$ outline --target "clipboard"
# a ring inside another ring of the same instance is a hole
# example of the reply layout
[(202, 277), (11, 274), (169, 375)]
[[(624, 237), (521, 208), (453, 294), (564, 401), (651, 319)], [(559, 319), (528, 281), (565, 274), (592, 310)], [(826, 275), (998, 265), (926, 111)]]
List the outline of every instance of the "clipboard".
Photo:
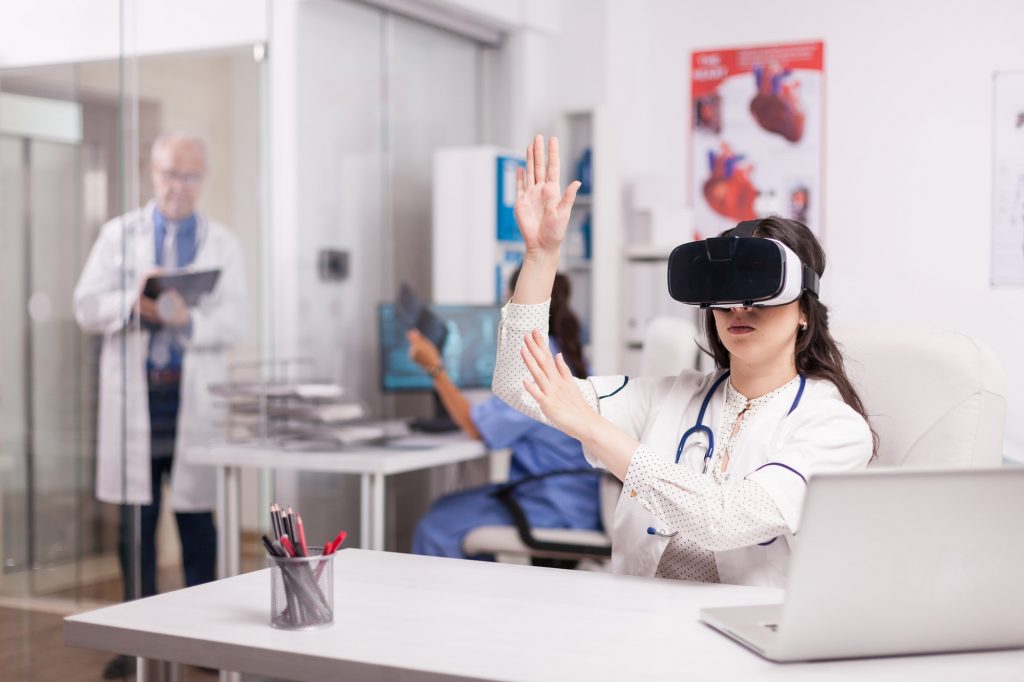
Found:
[(143, 291), (143, 295), (149, 298), (156, 299), (165, 291), (176, 290), (182, 297), (188, 306), (196, 306), (202, 297), (211, 292), (219, 279), (221, 273), (220, 269), (174, 272), (163, 273), (151, 276), (147, 279)]

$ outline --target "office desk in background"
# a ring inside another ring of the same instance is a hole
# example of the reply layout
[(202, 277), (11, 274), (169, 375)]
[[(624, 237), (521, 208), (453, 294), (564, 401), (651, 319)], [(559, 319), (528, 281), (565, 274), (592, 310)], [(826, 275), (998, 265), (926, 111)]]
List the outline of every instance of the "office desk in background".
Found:
[(248, 468), (288, 471), (354, 474), (360, 476), (360, 546), (365, 549), (384, 550), (385, 485), (387, 476), (481, 458), (489, 453), (482, 441), (471, 439), (461, 433), (413, 435), (384, 444), (358, 445), (326, 451), (297, 450), (259, 444), (216, 443), (190, 448), (185, 455), (190, 463), (217, 467), (217, 511), (220, 530), (218, 534), (218, 577), (236, 576), (240, 570), (239, 540), (240, 536), (240, 469)]
[(335, 557), (335, 623), (325, 630), (300, 632), (280, 631), (269, 627), (269, 569), (65, 618), (64, 637), (67, 645), (297, 680), (382, 680), (433, 681), (454, 679), (535, 681), (566, 680), (610, 681), (734, 680), (916, 682), (954, 680), (1024, 680), (1024, 650), (775, 665), (697, 621), (700, 607), (778, 602), (783, 592), (775, 589), (707, 584), (349, 549)]

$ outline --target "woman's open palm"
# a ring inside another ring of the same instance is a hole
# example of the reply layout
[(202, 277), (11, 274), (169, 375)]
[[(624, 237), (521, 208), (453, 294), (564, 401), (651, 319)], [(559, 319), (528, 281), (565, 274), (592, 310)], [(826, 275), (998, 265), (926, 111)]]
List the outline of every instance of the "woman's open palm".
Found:
[(572, 206), (581, 183), (577, 181), (570, 183), (563, 194), (559, 187), (560, 162), (558, 140), (554, 136), (549, 141), (547, 159), (545, 164), (544, 138), (538, 134), (526, 152), (526, 168), (517, 170), (517, 198), (515, 206), (515, 216), (527, 250), (553, 251), (558, 249), (564, 238)]

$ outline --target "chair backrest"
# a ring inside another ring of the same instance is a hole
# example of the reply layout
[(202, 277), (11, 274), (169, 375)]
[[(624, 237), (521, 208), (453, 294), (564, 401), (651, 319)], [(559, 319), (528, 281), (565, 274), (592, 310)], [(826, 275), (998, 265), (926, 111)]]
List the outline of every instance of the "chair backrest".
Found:
[(935, 329), (838, 328), (833, 332), (844, 354), (848, 373), (868, 413), (870, 422), (879, 437), (878, 457), (872, 465), (891, 466), (963, 467), (997, 466), (1001, 463), (1006, 410), (1005, 383), (1001, 364), (993, 352), (982, 343), (958, 332)]
[[(655, 377), (676, 375), (684, 369), (697, 367), (700, 351), (696, 340), (698, 333), (695, 323), (689, 319), (672, 316), (659, 316), (650, 320), (644, 332), (643, 350), (641, 360), (641, 376)], [(600, 486), (600, 508), (603, 527), (608, 531), (613, 527), (614, 513), (621, 491), (621, 482), (611, 475), (603, 476)]]
[(622, 487), (622, 482), (609, 472), (604, 472), (599, 484), (599, 494), (600, 514), (602, 527), (609, 535), (614, 525), (615, 510), (621, 495)]
[(687, 368), (696, 368), (700, 351), (696, 341), (698, 333), (695, 322), (687, 318), (671, 316), (660, 316), (651, 319), (644, 330), (640, 375), (649, 377), (672, 376)]

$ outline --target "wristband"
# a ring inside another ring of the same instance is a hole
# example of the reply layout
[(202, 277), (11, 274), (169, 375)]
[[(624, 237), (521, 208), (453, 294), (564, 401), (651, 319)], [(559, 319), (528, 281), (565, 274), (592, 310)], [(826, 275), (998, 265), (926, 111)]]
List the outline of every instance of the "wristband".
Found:
[(428, 376), (432, 379), (436, 378), (438, 374), (442, 372), (444, 368), (443, 364), (439, 364), (427, 370)]

